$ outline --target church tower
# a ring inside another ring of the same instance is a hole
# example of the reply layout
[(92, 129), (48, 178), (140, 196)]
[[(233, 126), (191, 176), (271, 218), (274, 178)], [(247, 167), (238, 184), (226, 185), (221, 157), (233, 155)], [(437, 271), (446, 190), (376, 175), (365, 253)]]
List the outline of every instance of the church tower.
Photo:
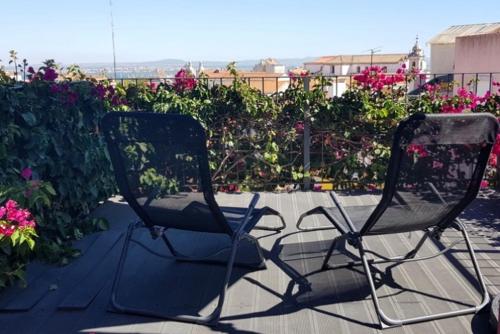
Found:
[(419, 41), (418, 35), (417, 34), (415, 44), (412, 49), (408, 56), (409, 67), (410, 69), (415, 68), (419, 69), (421, 71), (425, 71), (426, 67), (426, 62), (425, 62), (423, 50), (419, 47), (418, 41)]

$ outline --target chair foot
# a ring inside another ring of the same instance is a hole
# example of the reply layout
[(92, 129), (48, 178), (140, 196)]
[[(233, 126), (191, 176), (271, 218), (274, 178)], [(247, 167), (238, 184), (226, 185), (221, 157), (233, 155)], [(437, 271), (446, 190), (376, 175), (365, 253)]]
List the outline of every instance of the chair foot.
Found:
[(308, 231), (316, 231), (325, 230), (336, 229), (336, 227), (334, 226), (323, 227), (311, 228), (303, 228), (299, 225), (301, 225), (304, 218), (311, 215), (318, 214), (323, 214), (329, 221), (333, 221), (332, 220), (322, 206), (318, 206), (302, 214), (301, 215), (298, 220), (296, 224), (296, 228), (301, 231), (307, 232)]
[(287, 227), (284, 219), (282, 215), (277, 211), (271, 208), (266, 206), (266, 207), (261, 208), (262, 212), (261, 216), (273, 215), (271, 216), (276, 216), (280, 219), (281, 223), (281, 225), (277, 227), (273, 227), (263, 226), (256, 225), (253, 229), (260, 230), (272, 231), (276, 232), (280, 232)]

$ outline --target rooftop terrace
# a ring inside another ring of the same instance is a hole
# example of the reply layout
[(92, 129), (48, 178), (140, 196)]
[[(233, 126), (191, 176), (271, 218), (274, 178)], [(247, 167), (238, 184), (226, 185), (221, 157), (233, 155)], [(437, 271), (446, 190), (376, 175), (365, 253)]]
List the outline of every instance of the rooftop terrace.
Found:
[[(0, 333), (196, 333), (331, 333), (336, 329), (343, 333), (488, 333), (488, 312), (382, 330), (379, 330), (367, 283), (361, 267), (316, 272), (336, 231), (328, 230), (298, 233), (294, 226), (300, 214), (317, 205), (331, 205), (328, 194), (320, 192), (296, 192), (292, 193), (262, 193), (260, 206), (267, 205), (280, 211), (288, 224), (287, 229), (276, 235), (268, 231), (253, 231), (265, 252), (267, 270), (234, 269), (220, 324), (214, 328), (108, 312), (110, 291), (127, 224), (137, 219), (126, 203), (115, 197), (97, 209), (112, 223), (109, 231), (91, 235), (75, 243), (83, 255), (63, 268), (34, 263), (28, 266), (28, 288), (11, 287), (0, 295)], [(430, 312), (456, 309), (480, 299), (474, 287), (470, 261), (463, 261), (465, 246), (460, 243), (450, 254), (430, 260), (395, 266), (379, 265), (376, 283), (382, 306), (388, 314), (408, 317)], [(224, 266), (179, 263), (150, 255), (137, 245), (132, 245), (120, 292), (123, 299), (136, 306), (145, 306), (172, 313), (191, 311), (194, 315), (213, 307), (217, 287), (224, 272)], [(500, 196), (494, 192), (481, 194), (462, 215), (467, 224), (489, 292), (494, 295), (500, 293)], [(418, 239), (418, 233), (368, 238), (368, 247), (385, 255), (405, 254)], [(376, 203), (380, 195), (372, 192), (341, 193), (344, 206)], [(220, 205), (246, 206), (251, 194), (217, 194)], [(168, 255), (163, 242), (152, 242), (146, 231), (137, 238), (147, 241), (158, 252)], [(200, 234), (195, 244), (198, 252), (211, 246), (210, 239)], [(307, 222), (311, 227), (327, 224), (323, 216), (313, 216)], [(428, 240), (423, 250), (424, 255), (443, 246)], [(442, 243), (454, 240), (458, 236), (453, 232), (445, 232)], [(259, 224), (274, 224), (274, 217), (265, 217)], [(174, 238), (181, 244), (184, 236), (179, 232)], [(309, 289), (300, 279), (307, 275)], [(339, 253), (331, 261), (339, 260)], [(455, 264), (460, 270), (452, 270)]]

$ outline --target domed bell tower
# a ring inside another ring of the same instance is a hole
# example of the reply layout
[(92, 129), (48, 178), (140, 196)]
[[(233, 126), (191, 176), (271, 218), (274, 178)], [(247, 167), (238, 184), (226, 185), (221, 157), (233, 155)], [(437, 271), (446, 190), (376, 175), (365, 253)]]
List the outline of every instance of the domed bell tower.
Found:
[(424, 71), (426, 68), (426, 62), (425, 62), (423, 50), (420, 48), (418, 43), (419, 41), (418, 35), (417, 34), (415, 43), (411, 51), (408, 56), (409, 67), (410, 69), (415, 68), (421, 70), (419, 71)]

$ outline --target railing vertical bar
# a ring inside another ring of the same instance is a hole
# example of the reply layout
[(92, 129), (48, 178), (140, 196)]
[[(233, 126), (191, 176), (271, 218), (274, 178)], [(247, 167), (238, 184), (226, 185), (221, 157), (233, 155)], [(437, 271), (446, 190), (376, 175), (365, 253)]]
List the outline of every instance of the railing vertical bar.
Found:
[(478, 73), (476, 73), (475, 77), (474, 92), (476, 95), (478, 91)]
[[(310, 146), (311, 142), (310, 133), (310, 118), (309, 111), (307, 108), (304, 113), (304, 154), (303, 158), (304, 160), (304, 175), (303, 179), (304, 185), (304, 190), (309, 190), (310, 188)], [(310, 89), (310, 77), (304, 77), (304, 89), (307, 93)]]
[(493, 73), (490, 72), (489, 75), (489, 87), (488, 89), (491, 94), (492, 88), (492, 83), (493, 77)]
[(496, 179), (497, 177), (496, 184), (496, 189), (499, 190), (500, 190), (500, 152), (498, 155), (497, 153), (497, 157), (496, 174)]
[(338, 92), (338, 76), (335, 76), (335, 96), (340, 96)]
[(262, 76), (262, 94), (265, 95), (265, 81), (264, 83), (265, 79), (264, 76), (263, 78)]
[(462, 73), (461, 76), (461, 87), (464, 87), (464, 75), (466, 74)]

